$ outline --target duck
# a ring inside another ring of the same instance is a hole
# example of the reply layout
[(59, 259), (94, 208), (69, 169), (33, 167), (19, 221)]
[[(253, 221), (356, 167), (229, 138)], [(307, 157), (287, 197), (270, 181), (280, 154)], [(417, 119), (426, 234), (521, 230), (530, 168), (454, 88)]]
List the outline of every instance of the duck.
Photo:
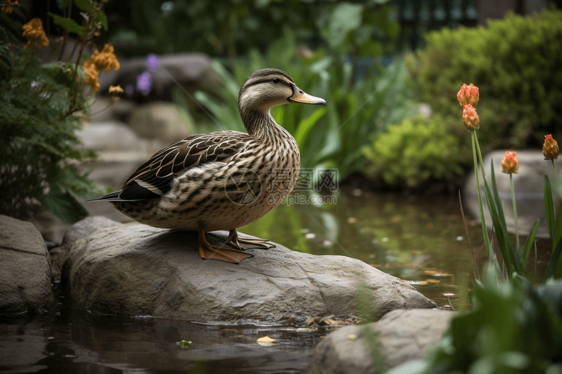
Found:
[[(256, 71), (243, 82), (238, 97), (238, 109), (247, 133), (236, 131), (221, 131), (188, 136), (160, 150), (144, 163), (130, 176), (119, 190), (88, 201), (95, 202), (111, 202), (117, 210), (136, 221), (158, 228), (198, 231), (198, 252), (201, 259), (212, 259), (237, 264), (242, 260), (253, 256), (246, 249), (267, 249), (275, 247), (268, 240), (257, 238), (240, 238), (236, 229), (259, 219), (279, 205), (295, 186), (300, 168), (300, 154), (298, 145), (292, 135), (275, 121), (270, 112), (271, 107), (287, 104), (327, 105), (325, 100), (308, 94), (301, 90), (287, 73), (278, 69), (269, 68)], [(206, 237), (207, 231), (228, 230), (227, 246), (210, 245)]]

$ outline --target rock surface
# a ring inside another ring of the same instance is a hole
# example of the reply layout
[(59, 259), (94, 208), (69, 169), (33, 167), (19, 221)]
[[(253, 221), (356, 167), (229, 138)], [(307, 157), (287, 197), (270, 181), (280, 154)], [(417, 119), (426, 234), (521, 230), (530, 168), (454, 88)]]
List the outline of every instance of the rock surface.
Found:
[(188, 123), (186, 118), (181, 118), (180, 113), (175, 104), (167, 102), (156, 101), (144, 105), (133, 110), (128, 121), (132, 129), (140, 136), (147, 139), (158, 139), (165, 143), (164, 146), (180, 140), (189, 135), (187, 130), (192, 129), (192, 124)]
[(50, 308), (54, 303), (54, 298), (51, 287), (50, 260), (46, 245), (41, 235), (30, 222), (21, 221), (4, 215), (0, 215), (0, 314), (13, 314), (31, 311), (40, 311)]
[[(304, 322), (306, 318), (334, 315), (336, 319), (354, 318), (354, 296), (358, 282), (364, 282), (371, 290), (381, 316), (394, 309), (431, 308), (437, 306), (407, 284), (358, 260), (341, 256), (317, 256), (293, 251), (281, 246), (268, 250), (248, 250), (256, 256), (243, 261), (238, 265), (217, 261), (200, 259), (197, 250), (197, 233), (159, 229), (135, 223), (101, 230), (75, 243), (63, 268), (63, 282), (77, 309), (107, 314), (144, 315), (201, 322), (253, 320), (278, 322), (283, 321)], [(227, 235), (226, 231), (206, 234), (211, 244), (224, 244)]]
[[(520, 235), (528, 235), (536, 220), (541, 219), (537, 233), (538, 238), (548, 238), (543, 190), (544, 186), (544, 175), (547, 174), (552, 184), (553, 180), (553, 169), (550, 161), (545, 161), (541, 151), (517, 151), (519, 163), (519, 172), (513, 176), (514, 188), (517, 204), (518, 222)], [(497, 150), (486, 154), (483, 160), (485, 173), (491, 189), (491, 160), (494, 159), (494, 167), (499, 195), (504, 204), (507, 228), (510, 233), (515, 233), (514, 225), (513, 210), (511, 199), (509, 175), (502, 173), (501, 160), (505, 154), (505, 150)], [(463, 202), (468, 208), (471, 214), (479, 220), (479, 209), (475, 176), (473, 171), (467, 178), (463, 191)], [(484, 194), (484, 182), (480, 177), (481, 192), (483, 201), (486, 224), (491, 228), (492, 221), (487, 209)], [(562, 158), (556, 161), (558, 171), (562, 166)]]
[(384, 358), (386, 368), (390, 369), (412, 360), (421, 359), (428, 348), (441, 339), (455, 313), (448, 311), (432, 309), (415, 309), (411, 310), (395, 310), (388, 313), (378, 322), (360, 326), (356, 325), (345, 327), (331, 333), (317, 346), (305, 374), (370, 374), (375, 372), (375, 367), (381, 367), (380, 362), (375, 365), (373, 356), (378, 354), (371, 349), (372, 343), (377, 337), (380, 345), (380, 352)]
[(52, 249), (49, 253), (52, 261), (51, 272), (51, 277), (54, 279), (60, 279), (61, 275), (61, 271), (64, 260), (68, 257), (68, 253), (73, 244), (77, 241), (101, 229), (118, 226), (122, 224), (121, 223), (105, 217), (97, 216), (89, 216), (71, 226), (65, 234), (61, 246)]

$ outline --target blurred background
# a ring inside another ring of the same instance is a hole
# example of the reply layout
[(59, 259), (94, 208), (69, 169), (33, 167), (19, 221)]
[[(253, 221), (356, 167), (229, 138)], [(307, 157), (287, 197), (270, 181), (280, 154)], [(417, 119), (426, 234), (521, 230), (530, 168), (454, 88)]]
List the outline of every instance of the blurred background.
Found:
[[(53, 257), (69, 226), (89, 214), (104, 216), (123, 223), (132, 221), (107, 203), (89, 204), (84, 201), (120, 187), (127, 177), (159, 149), (188, 135), (225, 129), (245, 131), (238, 112), (237, 97), (241, 84), (252, 72), (266, 67), (284, 69), (305, 92), (326, 99), (327, 107), (285, 105), (272, 108), (271, 115), (294, 136), (300, 148), (302, 167), (309, 170), (337, 169), (338, 185), (334, 192), (314, 187), (306, 195), (333, 195), (335, 203), (282, 205), (239, 231), (275, 241), (295, 251), (354, 257), (406, 281), (443, 308), (463, 308), (470, 304), (464, 291), (472, 284), (471, 261), (481, 265), (486, 258), (478, 215), (470, 134), (463, 124), (456, 95), (463, 83), (474, 83), (480, 90), (478, 139), (488, 166), (492, 157), (498, 162), (506, 149), (518, 151), (521, 169), (514, 179), (521, 232), (528, 233), (537, 218), (541, 221), (532, 263), (536, 274), (544, 273), (550, 252), (542, 191), (544, 173), (553, 173), (541, 152), (545, 134), (562, 135), (562, 0), (374, 0), (358, 1), (298, 0), (149, 0), (141, 1), (39, 0), (0, 0), (0, 214), (31, 221), (44, 237)], [(120, 66), (117, 70), (99, 71), (99, 92), (88, 87), (84, 65), (108, 43), (112, 46)], [(29, 51), (21, 27), (35, 18), (41, 19), (50, 45)], [(496, 173), (510, 231), (513, 227), (508, 175)], [(98, 346), (111, 353), (115, 348), (112, 341), (105, 341), (105, 324), (80, 324), (100, 333)], [(71, 365), (64, 345), (52, 351), (51, 368)], [(125, 348), (123, 362), (143, 367)], [(91, 24), (92, 4), (104, 5)], [(64, 339), (74, 339), (56, 320)], [(217, 365), (229, 372), (232, 364), (220, 361)], [(109, 94), (111, 86), (120, 86), (124, 92)], [(464, 223), (461, 213), (463, 203), (466, 209)], [(102, 359), (95, 364), (112, 366)]]

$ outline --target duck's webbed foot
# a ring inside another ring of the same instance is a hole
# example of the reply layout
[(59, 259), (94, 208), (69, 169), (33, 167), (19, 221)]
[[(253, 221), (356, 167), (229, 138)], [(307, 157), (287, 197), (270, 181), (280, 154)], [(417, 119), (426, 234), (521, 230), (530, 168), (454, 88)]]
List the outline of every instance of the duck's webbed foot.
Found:
[(241, 262), (245, 258), (253, 257), (253, 255), (239, 250), (226, 247), (217, 246), (209, 244), (207, 240), (205, 235), (205, 231), (200, 229), (198, 237), (198, 248), (201, 259), (211, 259), (228, 262), (237, 264)]
[(228, 238), (227, 239), (227, 243), (235, 248), (242, 250), (249, 249), (268, 249), (273, 248), (276, 246), (268, 242), (268, 240), (264, 239), (258, 239), (240, 238), (237, 233), (236, 229), (232, 229)]

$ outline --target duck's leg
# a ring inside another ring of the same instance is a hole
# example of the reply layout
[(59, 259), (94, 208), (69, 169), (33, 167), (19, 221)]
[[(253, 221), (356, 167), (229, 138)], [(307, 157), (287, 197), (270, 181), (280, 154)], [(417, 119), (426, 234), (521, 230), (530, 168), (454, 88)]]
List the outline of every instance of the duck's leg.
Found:
[(227, 243), (235, 248), (240, 249), (253, 249), (251, 248), (266, 249), (273, 248), (276, 246), (268, 242), (267, 244), (268, 240), (262, 239), (253, 239), (239, 238), (236, 229), (231, 229), (229, 236), (227, 239)]
[(198, 234), (198, 246), (200, 257), (203, 259), (213, 259), (237, 264), (241, 261), (246, 258), (253, 257), (253, 255), (242, 251), (226, 247), (217, 246), (209, 244), (206, 238), (205, 233), (205, 229), (199, 227)]

